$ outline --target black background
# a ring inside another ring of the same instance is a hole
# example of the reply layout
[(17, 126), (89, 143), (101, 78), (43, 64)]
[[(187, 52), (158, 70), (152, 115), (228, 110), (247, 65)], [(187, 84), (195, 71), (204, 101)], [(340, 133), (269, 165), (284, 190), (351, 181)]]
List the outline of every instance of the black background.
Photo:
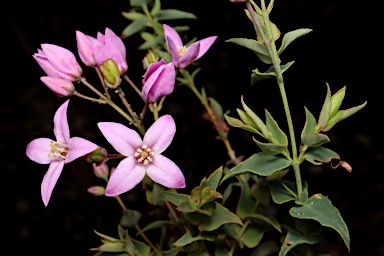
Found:
[[(92, 36), (108, 27), (118, 34), (130, 23), (119, 13), (130, 10), (129, 1), (117, 0), (80, 1), (12, 1), (2, 7), (3, 31), (1, 43), (2, 77), (0, 142), (1, 154), (1, 185), (2, 197), (0, 221), (0, 238), (1, 250), (12, 251), (9, 255), (35, 254), (40, 255), (93, 255), (89, 248), (99, 246), (99, 241), (93, 229), (116, 237), (116, 229), (121, 212), (113, 198), (96, 198), (86, 192), (87, 187), (102, 183), (94, 177), (90, 167), (80, 160), (66, 166), (55, 188), (49, 205), (45, 209), (40, 196), (40, 184), (48, 166), (35, 164), (25, 156), (25, 147), (33, 138), (52, 137), (52, 117), (57, 108), (65, 99), (57, 97), (38, 80), (44, 74), (32, 57), (42, 43), (57, 44), (70, 50), (77, 55), (75, 29)], [(334, 170), (328, 166), (314, 168), (307, 164), (302, 165), (303, 178), (309, 182), (309, 194), (320, 193), (328, 196), (341, 213), (350, 230), (352, 251), (348, 252), (335, 230), (325, 229), (324, 250), (336, 255), (384, 255), (382, 240), (384, 236), (383, 171), (384, 154), (382, 149), (381, 122), (384, 104), (381, 98), (382, 76), (379, 7), (375, 6), (352, 5), (350, 1), (313, 1), (303, 0), (277, 1), (270, 18), (283, 33), (299, 28), (310, 28), (314, 31), (290, 45), (281, 56), (283, 63), (295, 60), (295, 64), (284, 75), (288, 97), (297, 135), (305, 122), (304, 105), (317, 116), (326, 93), (326, 81), (330, 84), (333, 93), (345, 85), (348, 92), (341, 108), (349, 108), (368, 101), (366, 108), (335, 126), (329, 134), (332, 141), (328, 146), (354, 167), (351, 175), (341, 168)], [(223, 41), (233, 37), (254, 38), (252, 25), (245, 17), (242, 4), (219, 0), (191, 0), (177, 1), (163, 0), (163, 9), (172, 8), (193, 12), (199, 19), (195, 20), (171, 21), (169, 25), (190, 25), (190, 31), (182, 34), (189, 40), (196, 36), (200, 39), (217, 34), (219, 39), (199, 62), (204, 70), (197, 76), (197, 86), (206, 88), (207, 94), (217, 100), (236, 117), (236, 108), (240, 108), (240, 96), (244, 95), (246, 103), (261, 117), (266, 107), (286, 132), (285, 118), (278, 88), (272, 79), (250, 86), (251, 69), (267, 70), (267, 66), (260, 62), (251, 51)], [(205, 176), (227, 161), (225, 149), (221, 142), (215, 139), (211, 124), (202, 119), (203, 109), (187, 87), (176, 87), (174, 93), (167, 98), (163, 112), (173, 115), (178, 126), (174, 141), (164, 154), (175, 161), (185, 173), (188, 187), (181, 192), (188, 193)], [(98, 121), (125, 122), (112, 109), (72, 98), (69, 109), (71, 135), (85, 137), (109, 148), (95, 125)], [(128, 76), (140, 86), (143, 73), (141, 60), (145, 53), (136, 49), (142, 42), (139, 36), (124, 39), (127, 48)], [(237, 155), (249, 156), (257, 150), (250, 134), (232, 128), (229, 137)], [(143, 209), (145, 200), (139, 187), (122, 196), (129, 208)], [(134, 92), (125, 84), (126, 96), (139, 111), (141, 103), (135, 100)], [(84, 67), (84, 76), (96, 83), (94, 72)]]

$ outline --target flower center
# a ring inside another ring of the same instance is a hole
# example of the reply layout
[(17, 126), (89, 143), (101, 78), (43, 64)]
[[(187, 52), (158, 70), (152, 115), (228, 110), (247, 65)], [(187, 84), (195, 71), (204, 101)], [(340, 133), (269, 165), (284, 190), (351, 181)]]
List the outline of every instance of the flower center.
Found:
[(59, 141), (51, 141), (49, 145), (50, 147), (50, 151), (53, 153), (49, 153), (48, 156), (49, 158), (53, 158), (59, 160), (65, 160), (67, 153), (68, 155), (69, 150), (68, 145)]
[(178, 47), (177, 52), (179, 57), (182, 57), (187, 51), (187, 47), (183, 46), (182, 47)]
[(153, 157), (154, 153), (151, 149), (151, 148), (144, 144), (139, 148), (138, 148), (134, 154), (135, 159), (136, 157), (137, 162), (143, 165), (147, 165), (153, 161)]

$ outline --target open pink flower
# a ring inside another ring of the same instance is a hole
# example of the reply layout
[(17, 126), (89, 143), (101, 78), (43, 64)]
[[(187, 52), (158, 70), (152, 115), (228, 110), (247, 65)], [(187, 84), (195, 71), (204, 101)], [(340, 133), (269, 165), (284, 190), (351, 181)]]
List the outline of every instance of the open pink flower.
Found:
[(32, 141), (27, 145), (26, 152), (27, 155), (31, 160), (41, 164), (50, 164), (48, 170), (43, 179), (41, 186), (41, 192), (43, 201), (46, 207), (51, 196), (54, 187), (60, 175), (65, 164), (73, 161), (78, 158), (95, 150), (98, 146), (90, 141), (77, 137), (70, 138), (68, 122), (67, 121), (67, 109), (69, 101), (68, 99), (64, 104), (61, 105), (55, 114), (54, 119), (54, 129), (55, 141), (48, 138), (39, 138)]
[(163, 23), (165, 37), (168, 48), (169, 49), (172, 61), (176, 67), (181, 68), (185, 68), (190, 64), (204, 55), (211, 46), (215, 40), (216, 40), (217, 36), (212, 36), (195, 42), (188, 47), (184, 46), (178, 33), (174, 29), (167, 25)]
[(185, 188), (185, 179), (179, 167), (172, 161), (160, 154), (172, 143), (176, 128), (173, 118), (169, 115), (164, 115), (157, 120), (147, 131), (143, 139), (143, 141), (137, 132), (121, 124), (112, 122), (102, 122), (98, 123), (98, 127), (111, 145), (120, 153), (128, 157), (121, 161), (112, 174), (106, 188), (105, 196), (115, 196), (121, 194), (130, 190), (136, 186), (142, 180), (146, 173), (154, 181), (166, 187), (173, 188)]

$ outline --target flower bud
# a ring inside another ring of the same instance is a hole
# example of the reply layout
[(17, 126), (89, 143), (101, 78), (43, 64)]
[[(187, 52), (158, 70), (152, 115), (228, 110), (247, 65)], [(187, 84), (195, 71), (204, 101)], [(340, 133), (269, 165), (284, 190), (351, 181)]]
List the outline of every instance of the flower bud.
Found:
[(90, 187), (86, 190), (90, 193), (96, 196), (103, 196), (105, 193), (105, 188), (101, 186), (93, 186), (91, 187)]
[(76, 38), (78, 51), (80, 58), (85, 65), (89, 67), (93, 67), (97, 65), (95, 57), (93, 53), (92, 45), (92, 41), (96, 40), (95, 38), (88, 36), (83, 33), (79, 31), (76, 31)]
[(151, 64), (158, 62), (158, 56), (154, 53), (151, 51), (149, 51), (143, 59), (143, 69), (147, 70)]
[(108, 87), (113, 89), (117, 88), (120, 84), (121, 83), (120, 72), (118, 67), (114, 61), (114, 60), (109, 58), (100, 65), (99, 68), (104, 77)]
[(163, 59), (158, 62), (151, 64), (145, 74), (143, 80), (142, 97), (148, 102), (152, 103), (156, 102), (160, 97), (168, 95), (173, 92), (175, 81), (176, 73), (175, 68), (173, 63), (166, 63)]
[(72, 95), (75, 90), (75, 88), (72, 82), (68, 80), (60, 78), (45, 76), (44, 76), (39, 79), (58, 96), (61, 97), (67, 97)]
[(83, 156), (83, 157), (86, 161), (87, 162), (91, 164), (96, 163), (98, 166), (107, 160), (107, 151), (103, 148), (99, 147), (90, 153)]
[(105, 163), (101, 163), (103, 164), (98, 165), (95, 163), (92, 164), (92, 165), (95, 176), (97, 176), (99, 178), (103, 179), (107, 181), (108, 180), (109, 172), (109, 168), (107, 164)]

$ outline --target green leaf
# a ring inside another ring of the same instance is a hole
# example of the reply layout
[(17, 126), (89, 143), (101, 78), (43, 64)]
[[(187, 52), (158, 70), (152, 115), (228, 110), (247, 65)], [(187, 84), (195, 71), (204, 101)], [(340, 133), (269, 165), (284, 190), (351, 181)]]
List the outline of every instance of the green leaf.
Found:
[(329, 119), (330, 118), (331, 100), (331, 92), (329, 86), (327, 82), (327, 92), (325, 100), (322, 107), (318, 121), (318, 125), (320, 129), (322, 129), (326, 127)]
[(288, 144), (287, 136), (286, 135), (279, 127), (277, 123), (273, 118), (270, 113), (266, 110), (265, 109), (266, 119), (266, 125), (270, 135), (272, 136), (274, 144), (275, 143), (277, 143), (281, 145), (286, 147)]
[(185, 19), (197, 19), (197, 17), (192, 13), (187, 12), (174, 9), (168, 9), (164, 10), (161, 10), (156, 14), (153, 16), (159, 21), (166, 20)]
[(260, 149), (266, 154), (271, 155), (275, 155), (279, 154), (283, 152), (288, 148), (286, 147), (288, 146), (274, 143), (267, 143), (261, 142), (257, 140), (253, 137), (254, 142), (255, 142)]
[(284, 50), (285, 50), (288, 45), (298, 38), (302, 36), (307, 34), (312, 31), (312, 29), (304, 28), (303, 29), (299, 29), (286, 33), (283, 38), (282, 41), (281, 45), (278, 51), (279, 56)]
[(236, 213), (239, 217), (243, 219), (244, 217), (253, 213), (253, 208), (256, 203), (255, 199), (251, 197), (250, 192), (249, 183), (240, 178), (239, 183), (240, 181), (241, 192), (239, 200), (237, 206)]
[(208, 97), (209, 102), (211, 107), (217, 116), (221, 118), (223, 115), (223, 111), (222, 107), (214, 98), (210, 97)]
[(207, 181), (209, 189), (213, 191), (216, 191), (217, 188), (220, 180), (222, 176), (223, 171), (222, 166), (217, 169), (208, 177)]
[(258, 128), (258, 130), (260, 130), (263, 135), (264, 138), (267, 138), (269, 133), (267, 128), (266, 126), (260, 118), (246, 105), (243, 99), (243, 96), (241, 96), (241, 102), (243, 107), (245, 111), (248, 115), (256, 124)]
[(246, 246), (249, 248), (253, 248), (257, 246), (261, 240), (264, 234), (264, 229), (261, 227), (255, 224), (250, 223), (246, 228), (245, 231), (241, 234), (239, 233), (242, 231), (242, 227), (238, 226), (235, 227), (235, 231), (239, 234), (237, 235), (241, 235), (240, 237), (241, 240), (244, 244)]
[(327, 135), (320, 133), (314, 133), (312, 134), (308, 134), (302, 138), (302, 143), (307, 147), (317, 147), (331, 141)]
[(151, 10), (151, 15), (155, 15), (158, 14), (161, 9), (161, 1), (159, 0), (155, 0), (153, 6)]
[(291, 162), (283, 157), (278, 155), (268, 155), (262, 152), (254, 154), (250, 157), (234, 167), (230, 169), (221, 181), (222, 184), (225, 180), (229, 178), (240, 174), (249, 172), (263, 176), (268, 176), (275, 172), (286, 168), (290, 166)]
[(283, 256), (287, 255), (288, 252), (296, 246), (302, 244), (313, 244), (317, 243), (317, 239), (313, 237), (307, 237), (302, 235), (298, 232), (294, 230), (290, 230), (285, 238), (282, 246), (279, 252), (279, 256)]
[(178, 206), (189, 198), (189, 196), (185, 194), (180, 194), (176, 192), (164, 191), (163, 194), (166, 199), (175, 205)]
[(123, 17), (125, 17), (125, 18), (133, 21), (137, 20), (142, 17), (145, 17), (145, 15), (141, 13), (136, 12), (133, 10), (129, 11), (131, 12), (122, 12)]
[(311, 235), (313, 236), (320, 235), (322, 231), (322, 226), (318, 222), (311, 219), (296, 219), (295, 224), (296, 229), (305, 235)]
[(362, 104), (358, 106), (345, 110), (340, 110), (330, 119), (326, 128), (322, 129), (323, 132), (328, 131), (337, 123), (343, 120), (352, 115), (366, 106), (367, 102), (367, 101)]
[(265, 256), (274, 255), (273, 253), (278, 251), (279, 249), (279, 248), (274, 241), (267, 241), (265, 242), (260, 244), (252, 251), (251, 256)]
[[(275, 70), (273, 66), (271, 66), (267, 71), (263, 73), (258, 70), (259, 69), (252, 70), (251, 79), (251, 83), (252, 85), (261, 80), (268, 78), (275, 77), (276, 75)], [(282, 73), (286, 71), (294, 62), (295, 61), (292, 61), (280, 66), (281, 71)]]
[(255, 133), (259, 134), (259, 135), (263, 136), (258, 130), (248, 125), (244, 124), (241, 120), (234, 118), (227, 116), (229, 115), (224, 115), (225, 118), (229, 125), (234, 126), (232, 127), (238, 128)]
[(156, 50), (156, 52), (162, 60), (163, 58), (165, 62), (169, 63), (171, 62), (171, 58), (169, 53), (164, 51), (158, 50)]
[(140, 234), (145, 232), (151, 230), (164, 227), (165, 226), (170, 225), (174, 225), (176, 224), (170, 221), (159, 220), (148, 224), (143, 228), (142, 228), (140, 232), (136, 232), (138, 233), (135, 235), (140, 235)]
[(236, 223), (240, 225), (242, 225), (242, 221), (240, 220), (238, 216), (231, 212), (226, 208), (220, 204), (216, 202), (215, 201), (215, 206), (216, 206), (215, 210), (213, 212), (212, 216), (206, 216), (204, 215), (201, 222), (198, 226), (199, 231), (212, 231), (227, 223)]
[(178, 247), (182, 247), (193, 242), (201, 240), (214, 241), (214, 240), (213, 236), (205, 233), (202, 233), (194, 237), (188, 232), (187, 232), (180, 238), (175, 242), (174, 241), (173, 245)]
[(340, 159), (340, 156), (335, 152), (327, 148), (320, 146), (321, 147), (312, 148), (308, 149), (305, 153), (303, 157), (304, 157), (304, 159), (312, 163), (312, 164), (319, 165), (321, 164), (330, 162), (333, 159)]
[(150, 49), (154, 49), (158, 46), (163, 44), (165, 42), (164, 35), (158, 35), (160, 36), (156, 36), (153, 40), (150, 40), (146, 41), (138, 47), (138, 49), (143, 50)]
[(256, 199), (258, 202), (259, 203), (264, 206), (267, 207), (270, 205), (270, 192), (269, 187), (266, 183), (260, 184), (260, 182), (256, 182), (252, 185), (250, 193), (252, 197)]
[(316, 120), (312, 113), (305, 107), (306, 119), (306, 121), (303, 130), (301, 134), (301, 138), (303, 139), (303, 137), (309, 134), (315, 133), (315, 129), (317, 124)]
[(133, 227), (137, 225), (139, 221), (142, 216), (140, 212), (135, 210), (131, 210), (127, 209), (129, 210), (124, 210), (120, 221), (120, 225), (124, 227)]
[(232, 38), (225, 41), (226, 42), (234, 43), (244, 47), (269, 58), (269, 55), (267, 50), (265, 46), (261, 43), (260, 42), (253, 39), (241, 38)]
[(342, 88), (331, 97), (331, 105), (330, 116), (331, 118), (336, 114), (340, 107), (345, 96), (345, 94), (346, 86), (345, 86)]
[(232, 183), (228, 184), (224, 191), (222, 201), (223, 206), (227, 200), (232, 193), (232, 190), (233, 186), (239, 186), (239, 183), (235, 182), (237, 183)]
[(104, 240), (111, 242), (116, 242), (120, 241), (120, 240), (106, 235), (98, 232), (95, 230), (94, 231), (95, 233)]
[(256, 129), (257, 130), (258, 130), (258, 126), (253, 120), (246, 112), (242, 110), (237, 108), (238, 109), (236, 109), (241, 119), (245, 124), (250, 126)]
[(134, 249), (134, 256), (149, 256), (151, 251), (151, 248), (149, 246), (142, 242), (134, 239), (131, 239), (133, 243)]
[(121, 38), (126, 38), (140, 31), (146, 27), (148, 26), (148, 21), (147, 17), (144, 16), (140, 18), (136, 20), (135, 20), (126, 27), (123, 31), (121, 36), (123, 37)]
[[(271, 191), (271, 195), (274, 202), (278, 204), (281, 204), (292, 200), (296, 200), (297, 198), (297, 190), (296, 183), (291, 181), (283, 180), (270, 180), (269, 183)], [(308, 196), (308, 189), (307, 191), (308, 186), (306, 182), (304, 180), (303, 185), (303, 199), (306, 199)]]
[(348, 229), (337, 208), (332, 205), (331, 201), (327, 197), (320, 194), (316, 194), (311, 196), (305, 204), (301, 206), (296, 206), (290, 209), (289, 213), (295, 218), (304, 219), (310, 219), (318, 221), (321, 225), (332, 228), (340, 234), (344, 241), (349, 251), (350, 249), (350, 238)]
[(151, 1), (149, 0), (130, 0), (130, 5), (133, 7), (140, 7), (144, 5), (145, 4), (147, 4)]
[(227, 250), (226, 249), (227, 246), (224, 240), (216, 238), (215, 241), (215, 248), (214, 255), (217, 256), (232, 256), (233, 254)]
[(269, 224), (281, 233), (282, 232), (280, 224), (278, 222), (275, 217), (272, 216), (268, 217), (261, 214), (255, 213), (254, 213), (246, 216), (247, 220), (249, 218), (254, 219), (261, 220)]

